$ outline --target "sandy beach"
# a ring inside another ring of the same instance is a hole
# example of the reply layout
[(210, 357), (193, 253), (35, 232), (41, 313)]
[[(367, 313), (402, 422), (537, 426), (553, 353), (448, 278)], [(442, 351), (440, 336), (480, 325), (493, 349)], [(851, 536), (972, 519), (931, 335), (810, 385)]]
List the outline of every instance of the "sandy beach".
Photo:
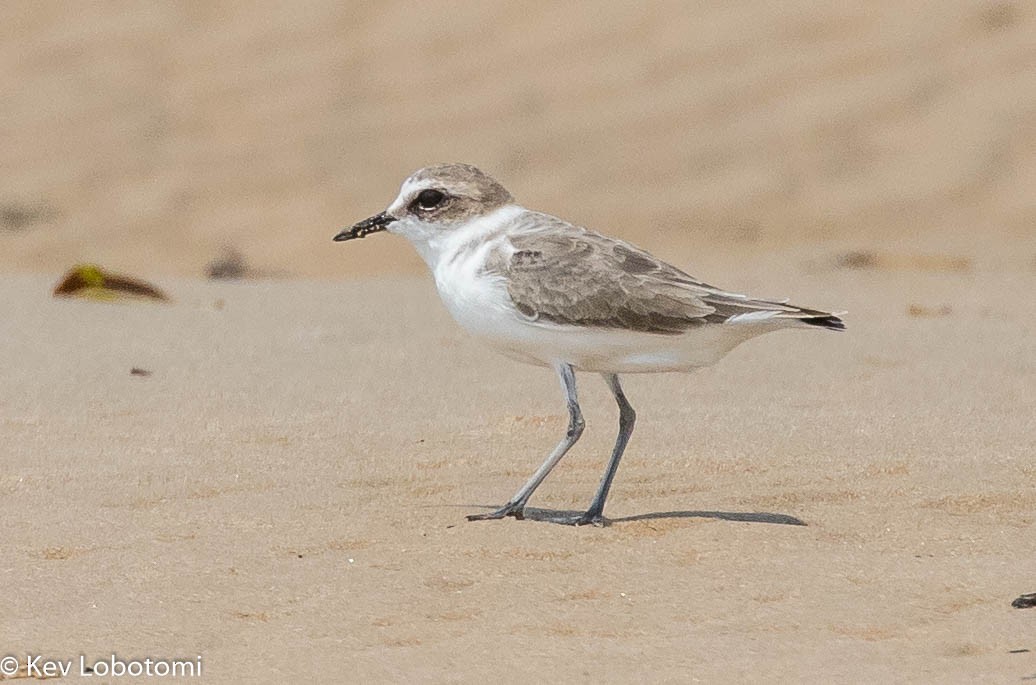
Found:
[[(1032, 555), (1036, 469), (1033, 459), (1036, 300), (997, 296), (1032, 289), (1033, 272), (916, 273), (899, 270), (822, 269), (790, 255), (727, 265), (796, 298), (851, 311), (847, 334), (791, 330), (748, 342), (716, 366), (696, 374), (628, 377), (627, 391), (642, 417), (607, 508), (612, 526), (577, 529), (534, 520), (467, 523), (463, 516), (502, 502), (539, 462), (564, 426), (564, 410), (551, 372), (502, 359), (462, 336), (424, 279), (216, 284), (179, 278), (161, 281), (173, 304), (114, 304), (52, 300), (44, 277), (5, 276), (0, 314), (5, 386), (0, 412), (5, 461), (0, 509), (6, 522), (4, 638), (53, 657), (203, 656), (205, 675), (214, 682), (381, 681), (468, 682), (550, 677), (559, 681), (1012, 682), (1036, 673), (1032, 636), (1032, 614), (1009, 606), (1014, 597), (1034, 590)], [(613, 437), (616, 414), (605, 386), (591, 375), (581, 379), (588, 432), (531, 504), (546, 510), (580, 509), (589, 501)]]
[[(1012, 608), (1014, 598), (1036, 591), (1036, 81), (1033, 77), (1036, 12), (1023, 2), (948, 2), (908, 8), (892, 1), (830, 7), (801, 3), (421, 3), (195, 3), (2, 3), (0, 16), (0, 496), (0, 678), (42, 678), (26, 666), (30, 655), (75, 667), (118, 659), (200, 662), (205, 683), (562, 683), (1013, 683), (1036, 677), (1036, 608)], [(588, 506), (614, 439), (618, 412), (600, 377), (578, 377), (587, 433), (532, 499), (528, 521), (466, 522), (465, 515), (503, 504), (559, 439), (567, 416), (553, 372), (502, 359), (465, 336), (448, 317), (421, 262), (404, 240), (384, 235), (341, 245), (330, 242), (336, 231), (386, 207), (406, 174), (429, 163), (473, 162), (502, 181), (521, 203), (633, 242), (718, 287), (845, 312), (848, 332), (786, 331), (751, 341), (703, 372), (623, 378), (639, 422), (608, 501), (609, 527), (568, 528), (541, 519)], [(109, 303), (50, 296), (67, 269), (83, 261), (155, 283), (170, 301)]]

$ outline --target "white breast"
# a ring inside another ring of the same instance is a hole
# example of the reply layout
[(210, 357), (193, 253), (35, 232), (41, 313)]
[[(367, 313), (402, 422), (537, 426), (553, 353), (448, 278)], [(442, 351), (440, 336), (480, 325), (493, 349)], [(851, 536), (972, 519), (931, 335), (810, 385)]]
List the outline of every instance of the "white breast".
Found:
[(510, 256), (511, 246), (501, 228), (511, 222), (515, 216), (525, 210), (513, 205), (498, 210), (421, 244), (414, 244), (431, 269), (441, 299), (456, 321), (469, 332), (495, 345), (512, 338), (518, 322), (502, 276), (486, 272), (486, 262), (493, 255)]

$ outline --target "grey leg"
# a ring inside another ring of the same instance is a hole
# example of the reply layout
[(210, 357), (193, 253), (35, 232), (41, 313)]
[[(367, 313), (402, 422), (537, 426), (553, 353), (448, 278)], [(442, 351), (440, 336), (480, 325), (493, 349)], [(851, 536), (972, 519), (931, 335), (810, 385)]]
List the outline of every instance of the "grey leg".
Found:
[(522, 520), (524, 507), (532, 494), (566, 453), (580, 438), (585, 425), (577, 399), (574, 370), (570, 364), (562, 364), (555, 367), (565, 392), (570, 420), (565, 436), (542, 465), (519, 491), (500, 509), (490, 513), (467, 516), (467, 520), (478, 520), (499, 519), (508, 515)]
[(608, 466), (597, 492), (588, 509), (576, 522), (577, 525), (592, 524), (600, 525), (604, 522), (603, 513), (605, 502), (622, 456), (634, 428), (636, 413), (625, 397), (616, 374), (602, 374), (613, 393), (619, 408), (619, 431)]

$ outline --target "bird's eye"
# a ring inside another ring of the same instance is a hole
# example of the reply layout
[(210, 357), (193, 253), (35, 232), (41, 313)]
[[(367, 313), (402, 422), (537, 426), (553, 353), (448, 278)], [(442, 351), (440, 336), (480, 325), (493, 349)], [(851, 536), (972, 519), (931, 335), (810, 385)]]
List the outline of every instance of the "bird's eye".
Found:
[(444, 193), (438, 190), (432, 189), (427, 189), (419, 193), (414, 204), (416, 208), (423, 210), (431, 210), (442, 204), (446, 197)]

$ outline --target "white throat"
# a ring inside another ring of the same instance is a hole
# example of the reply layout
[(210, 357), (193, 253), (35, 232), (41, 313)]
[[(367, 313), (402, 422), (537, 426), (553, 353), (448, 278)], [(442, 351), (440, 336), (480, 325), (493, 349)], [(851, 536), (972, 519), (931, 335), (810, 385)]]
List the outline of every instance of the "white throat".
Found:
[(498, 232), (526, 209), (514, 204), (510, 204), (499, 208), (479, 217), (470, 220), (450, 230), (440, 231), (433, 230), (416, 232), (403, 231), (399, 232), (409, 239), (434, 274), (442, 263), (451, 261), (460, 251), (471, 248), (475, 244), (484, 242), (491, 235)]

